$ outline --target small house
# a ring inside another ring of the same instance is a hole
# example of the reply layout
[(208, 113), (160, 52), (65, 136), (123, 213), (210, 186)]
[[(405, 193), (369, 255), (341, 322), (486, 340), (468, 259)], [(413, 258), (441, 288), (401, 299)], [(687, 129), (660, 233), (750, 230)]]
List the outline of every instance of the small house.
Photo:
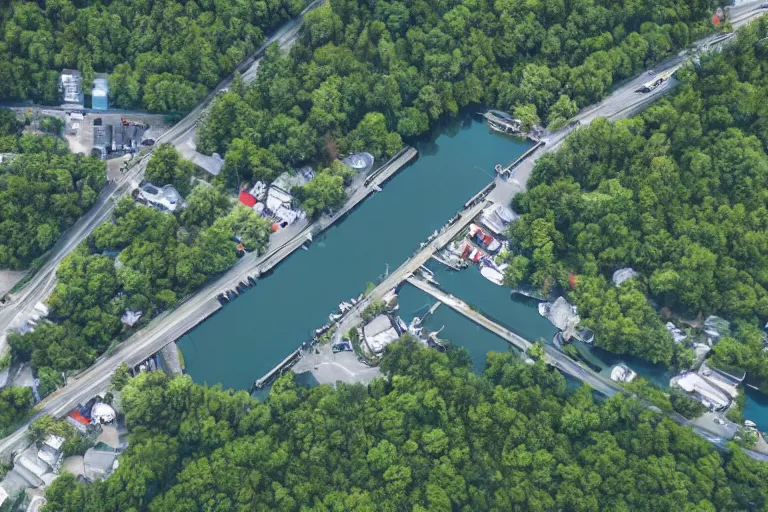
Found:
[(180, 208), (184, 208), (185, 204), (178, 191), (171, 185), (166, 185), (162, 187), (157, 187), (149, 183), (147, 183), (141, 187), (137, 196), (137, 200), (142, 203), (150, 206), (160, 211), (169, 212), (173, 212)]
[(63, 104), (73, 104), (82, 105), (84, 101), (84, 97), (82, 89), (82, 78), (78, 70), (64, 69), (59, 78), (59, 91), (61, 95), (61, 100)]

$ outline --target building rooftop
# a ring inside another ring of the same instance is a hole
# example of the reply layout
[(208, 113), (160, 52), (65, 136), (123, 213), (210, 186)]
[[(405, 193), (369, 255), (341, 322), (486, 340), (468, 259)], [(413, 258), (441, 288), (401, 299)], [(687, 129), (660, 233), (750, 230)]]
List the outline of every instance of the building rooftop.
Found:
[(84, 97), (82, 90), (82, 78), (78, 70), (64, 69), (59, 78), (59, 90), (61, 94), (61, 99), (64, 104), (75, 104), (82, 105)]
[(488, 228), (492, 232), (497, 235), (503, 235), (507, 225), (516, 220), (518, 216), (513, 210), (503, 204), (497, 203), (483, 210), (479, 221)]
[(363, 328), (363, 335), (366, 342), (371, 349), (377, 354), (383, 352), (387, 345), (398, 339), (400, 335), (394, 326), (389, 316), (385, 314), (380, 314), (369, 322)]
[(351, 154), (341, 160), (342, 162), (356, 171), (361, 171), (365, 170), (369, 168), (373, 165), (374, 161), (374, 157), (370, 153), (364, 152), (360, 152)]
[(293, 187), (302, 186), (308, 183), (314, 178), (315, 174), (314, 170), (310, 167), (304, 167), (293, 172), (284, 172), (272, 182), (272, 186), (277, 187), (287, 192), (291, 191)]
[(162, 187), (156, 187), (149, 182), (141, 187), (138, 197), (139, 200), (145, 202), (149, 205), (163, 211), (173, 212), (185, 206), (184, 202), (178, 191), (171, 185), (166, 185)]
[(680, 388), (688, 393), (693, 395), (707, 407), (714, 410), (722, 410), (728, 408), (731, 404), (731, 399), (726, 392), (706, 379), (694, 372), (688, 371), (672, 378), (670, 382), (671, 386)]

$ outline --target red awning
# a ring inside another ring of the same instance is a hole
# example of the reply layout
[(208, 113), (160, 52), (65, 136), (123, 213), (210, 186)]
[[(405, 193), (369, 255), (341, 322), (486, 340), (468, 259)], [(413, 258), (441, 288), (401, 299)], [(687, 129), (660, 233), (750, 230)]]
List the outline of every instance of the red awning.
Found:
[(249, 207), (252, 207), (258, 202), (256, 198), (245, 190), (240, 192), (239, 197), (240, 202)]
[(79, 411), (76, 410), (71, 413), (70, 414), (70, 418), (71, 417), (77, 421), (87, 426), (90, 422), (88, 419), (81, 415)]

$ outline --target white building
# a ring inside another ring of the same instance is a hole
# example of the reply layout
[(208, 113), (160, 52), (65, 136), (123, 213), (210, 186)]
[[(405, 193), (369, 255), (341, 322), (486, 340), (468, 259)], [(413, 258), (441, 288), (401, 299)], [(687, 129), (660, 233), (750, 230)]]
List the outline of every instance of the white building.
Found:
[(138, 194), (137, 199), (141, 202), (161, 211), (173, 212), (180, 208), (184, 208), (185, 204), (178, 191), (171, 185), (166, 185), (160, 188), (148, 183), (141, 187)]
[(517, 221), (518, 216), (512, 209), (500, 203), (497, 203), (483, 210), (479, 221), (488, 228), (492, 232), (497, 235), (503, 235), (507, 226), (512, 222)]
[(627, 383), (631, 382), (637, 377), (637, 373), (632, 370), (627, 366), (623, 364), (618, 364), (612, 368), (610, 376), (611, 379), (616, 382)]
[(59, 91), (60, 91), (63, 104), (73, 104), (82, 105), (84, 101), (84, 97), (82, 89), (82, 78), (80, 74), (77, 70), (64, 69), (59, 78)]
[(63, 455), (61, 448), (65, 441), (65, 439), (59, 436), (53, 435), (48, 435), (48, 436), (38, 451), (37, 455), (39, 459), (47, 464), (52, 469), (54, 473), (57, 473), (59, 469)]
[(731, 399), (728, 394), (720, 388), (696, 373), (689, 371), (672, 378), (670, 382), (670, 386), (680, 388), (689, 394), (711, 410), (720, 411), (727, 409), (731, 404)]
[(366, 343), (375, 354), (382, 354), (387, 345), (398, 339), (400, 335), (392, 323), (389, 317), (385, 314), (380, 314), (366, 324), (363, 328), (363, 336)]

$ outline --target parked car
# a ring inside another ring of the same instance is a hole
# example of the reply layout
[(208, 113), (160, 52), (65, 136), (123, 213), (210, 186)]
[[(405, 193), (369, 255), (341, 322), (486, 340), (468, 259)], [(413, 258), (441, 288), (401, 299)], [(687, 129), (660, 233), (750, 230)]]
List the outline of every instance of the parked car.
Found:
[(148, 138), (141, 141), (141, 145), (144, 146), (153, 146), (156, 140)]
[(719, 418), (714, 418), (714, 422), (719, 425), (725, 425), (725, 421), (723, 419)]

